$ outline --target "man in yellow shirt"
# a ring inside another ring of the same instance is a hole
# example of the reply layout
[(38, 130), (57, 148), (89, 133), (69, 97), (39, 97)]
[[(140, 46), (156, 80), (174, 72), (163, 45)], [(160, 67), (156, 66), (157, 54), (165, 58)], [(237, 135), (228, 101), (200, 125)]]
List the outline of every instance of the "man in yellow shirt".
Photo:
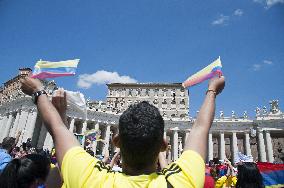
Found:
[(66, 127), (63, 122), (66, 116), (66, 95), (64, 91), (59, 91), (53, 99), (54, 106), (50, 102), (42, 89), (42, 85), (37, 79), (27, 78), (21, 80), (23, 92), (29, 95), (33, 95), (37, 106), (46, 127), (53, 139), (56, 150), (56, 155), (63, 177), (64, 187), (68, 188), (95, 187), (151, 187), (203, 187), (205, 172), (205, 166), (204, 161), (206, 157), (209, 130), (213, 120), (215, 111), (215, 97), (221, 92), (225, 85), (225, 81), (224, 77), (214, 78), (210, 80), (209, 85), (204, 101), (197, 118), (191, 130), (189, 137), (186, 141), (184, 151), (179, 159), (171, 164), (160, 172), (156, 172), (156, 166), (159, 152), (165, 150), (167, 145), (163, 138), (164, 128), (164, 122), (157, 108), (147, 102), (142, 102), (136, 105), (129, 107), (121, 116), (119, 120), (119, 134), (114, 137), (114, 144), (120, 148), (121, 154), (123, 160), (122, 165), (123, 172), (113, 172), (110, 167), (90, 156), (87, 152), (82, 149), (74, 136)]

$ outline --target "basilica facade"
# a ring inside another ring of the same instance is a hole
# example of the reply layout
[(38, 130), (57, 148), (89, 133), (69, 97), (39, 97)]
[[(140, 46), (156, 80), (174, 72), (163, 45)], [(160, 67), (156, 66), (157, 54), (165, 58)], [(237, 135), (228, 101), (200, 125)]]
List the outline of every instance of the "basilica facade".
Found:
[[(67, 128), (76, 135), (83, 135), (90, 130), (94, 130), (100, 133), (101, 142), (93, 142), (92, 147), (96, 155), (102, 155), (107, 148), (112, 154), (116, 148), (111, 144), (112, 135), (117, 134), (119, 116), (129, 105), (137, 103), (141, 101), (147, 101), (158, 108), (165, 121), (164, 137), (168, 142), (170, 146), (166, 156), (169, 161), (176, 160), (182, 152), (186, 138), (188, 137), (195, 118), (189, 116), (189, 95), (188, 90), (183, 89), (181, 83), (140, 83), (132, 84), (112, 83), (108, 85), (108, 92), (105, 101), (95, 101), (87, 100), (87, 115), (81, 111), (75, 108), (69, 108), (67, 112), (68, 120)], [(213, 124), (210, 130), (208, 142), (208, 160), (218, 159), (222, 160), (226, 157), (234, 161), (237, 153), (240, 152), (247, 155), (252, 155), (255, 161), (272, 162), (279, 161), (284, 154), (284, 114), (279, 108), (278, 100), (273, 100), (269, 102), (270, 108), (265, 107), (256, 109), (256, 113), (254, 118), (248, 117), (247, 112), (238, 117), (233, 110), (229, 117), (224, 116), (224, 112), (221, 111), (219, 115), (215, 117)], [(20, 89), (19, 79), (28, 75), (31, 69), (27, 68), (19, 69), (19, 74), (6, 82), (0, 89), (0, 143), (7, 136), (15, 136), (18, 131), (21, 131), (19, 143), (26, 142), (28, 138), (31, 138), (33, 147), (38, 148), (50, 149), (54, 146), (50, 135), (47, 131), (37, 110), (30, 97), (22, 93)], [(50, 97), (57, 86), (54, 81), (43, 81), (45, 89)]]

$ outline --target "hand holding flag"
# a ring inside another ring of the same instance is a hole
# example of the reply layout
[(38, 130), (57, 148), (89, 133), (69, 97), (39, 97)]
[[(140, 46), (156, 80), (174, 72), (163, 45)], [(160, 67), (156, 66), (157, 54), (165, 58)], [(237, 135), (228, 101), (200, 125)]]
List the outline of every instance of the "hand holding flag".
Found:
[(219, 75), (219, 78), (222, 74), (222, 70), (221, 72), (222, 65), (221, 63), (220, 56), (219, 58), (206, 67), (201, 70), (195, 74), (191, 76), (185, 81), (184, 80), (183, 84), (182, 84), (184, 88), (192, 86), (200, 83), (215, 76), (215, 75)]

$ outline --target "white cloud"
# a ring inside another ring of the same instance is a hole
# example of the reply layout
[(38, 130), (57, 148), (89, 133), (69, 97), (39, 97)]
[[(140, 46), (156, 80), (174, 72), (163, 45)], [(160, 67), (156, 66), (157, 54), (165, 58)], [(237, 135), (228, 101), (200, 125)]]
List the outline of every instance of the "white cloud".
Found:
[(261, 66), (269, 65), (273, 65), (273, 62), (269, 60), (263, 60), (263, 62), (259, 64), (253, 64), (253, 68), (252, 66), (253, 71), (258, 71), (263, 67)]
[(226, 16), (222, 14), (215, 20), (211, 22), (213, 23), (210, 24), (215, 25), (226, 25), (229, 20), (229, 16)]
[(266, 0), (266, 3), (267, 7), (272, 7), (274, 5), (284, 3), (284, 0)]
[(269, 8), (277, 4), (283, 4), (284, 2), (284, 0), (253, 0), (254, 2), (262, 4), (265, 4), (265, 8)]
[(254, 64), (253, 66), (253, 70), (256, 71), (260, 70), (261, 66), (260, 64)]
[(93, 84), (100, 85), (110, 83), (135, 83), (138, 81), (128, 76), (123, 75), (121, 76), (116, 72), (109, 72), (104, 70), (100, 70), (92, 74), (83, 74), (79, 75), (79, 79), (77, 83), (77, 86), (80, 88), (89, 89)]
[(237, 9), (234, 11), (234, 15), (237, 16), (242, 16), (243, 14), (243, 10), (239, 9)]
[(268, 65), (272, 65), (274, 63), (272, 61), (268, 60), (264, 60), (263, 63)]

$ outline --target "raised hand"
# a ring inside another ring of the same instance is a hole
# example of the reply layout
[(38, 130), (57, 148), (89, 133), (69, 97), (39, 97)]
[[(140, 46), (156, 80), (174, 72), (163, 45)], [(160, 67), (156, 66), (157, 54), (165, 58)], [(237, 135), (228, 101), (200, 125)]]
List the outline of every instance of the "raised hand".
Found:
[(225, 86), (225, 77), (223, 76), (219, 77), (215, 77), (213, 78), (209, 81), (208, 90), (212, 90), (216, 92), (217, 96), (220, 92), (221, 93)]
[(59, 88), (61, 89), (56, 90), (53, 95), (52, 98), (52, 103), (56, 109), (59, 113), (60, 115), (64, 115), (66, 114), (67, 104), (66, 97), (66, 93), (63, 89)]
[(26, 78), (20, 79), (21, 84), (21, 88), (24, 93), (31, 96), (34, 93), (43, 89), (43, 86), (41, 82), (37, 79), (32, 78), (28, 77), (24, 77)]
[(60, 115), (62, 120), (63, 120), (63, 121), (65, 125), (69, 124), (67, 122), (67, 118), (66, 114), (67, 106), (66, 93), (63, 89), (59, 88), (61, 89), (56, 90), (53, 95), (52, 98), (52, 103), (53, 105), (56, 109)]

